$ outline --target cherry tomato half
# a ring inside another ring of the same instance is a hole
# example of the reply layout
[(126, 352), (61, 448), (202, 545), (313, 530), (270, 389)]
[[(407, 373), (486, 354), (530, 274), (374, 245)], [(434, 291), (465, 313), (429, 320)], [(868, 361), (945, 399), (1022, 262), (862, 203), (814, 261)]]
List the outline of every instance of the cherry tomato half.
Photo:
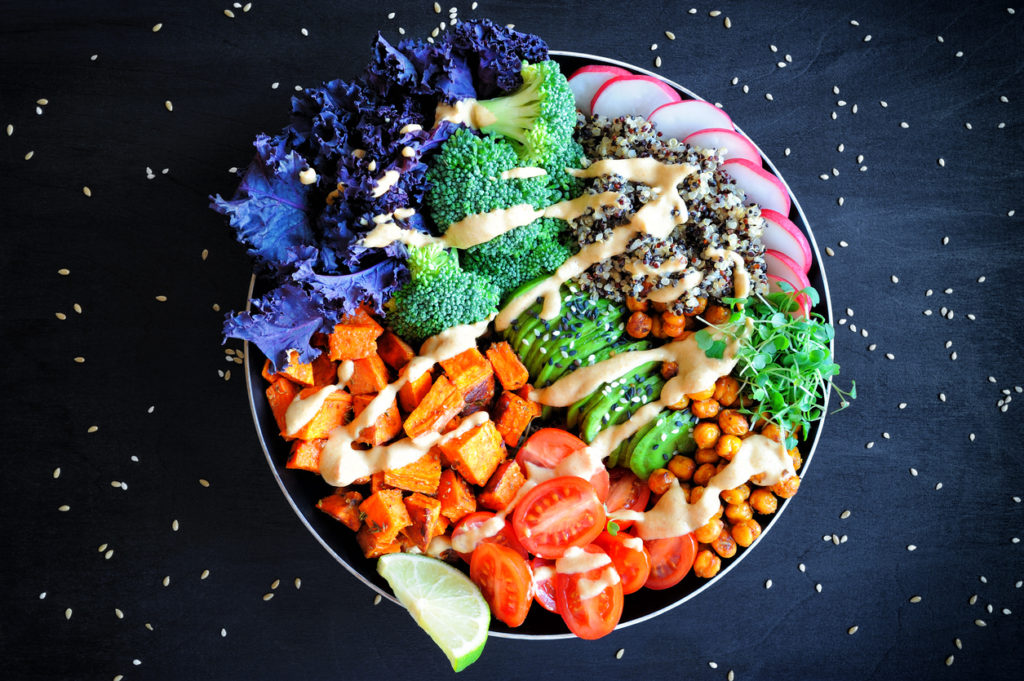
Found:
[(657, 590), (669, 588), (681, 582), (693, 565), (697, 551), (697, 542), (692, 533), (671, 538), (644, 540), (645, 547), (650, 557), (651, 565), (650, 574), (644, 586)]
[[(528, 472), (525, 464), (529, 463), (549, 469), (553, 468), (563, 459), (569, 455), (587, 446), (585, 442), (568, 432), (557, 428), (544, 428), (533, 434), (520, 448), (516, 456), (517, 460), (525, 476)], [(602, 501), (608, 496), (609, 484), (609, 475), (607, 469), (602, 468), (590, 477), (590, 481)]]
[(512, 522), (515, 534), (522, 545), (532, 554), (545, 558), (553, 559), (561, 557), (570, 547), (588, 545), (604, 530), (606, 518), (604, 507), (592, 485), (587, 481), (575, 476), (561, 476), (541, 483), (528, 492), (516, 506)]
[[(591, 640), (602, 637), (612, 632), (619, 621), (623, 607), (623, 593), (622, 586), (613, 564), (609, 563), (586, 571), (566, 574), (560, 572), (556, 576), (556, 597), (558, 608), (568, 628), (580, 638)], [(604, 553), (600, 547), (592, 544), (583, 548), (588, 553)], [(593, 594), (593, 588), (601, 588)]]
[[(610, 489), (605, 503), (607, 511), (611, 513), (618, 510), (626, 510), (642, 512), (646, 509), (650, 496), (650, 489), (648, 485), (634, 474), (631, 470), (622, 468), (615, 468), (610, 471)], [(627, 529), (633, 524), (633, 520), (615, 520), (616, 524), (622, 529)]]
[[(497, 543), (512, 548), (524, 558), (528, 559), (528, 554), (516, 537), (511, 524), (505, 519), (503, 528), (498, 533), (480, 540), (478, 544), (487, 543)], [(451, 537), (454, 543), (456, 538), (494, 518), (496, 514), (488, 511), (478, 511), (467, 515), (458, 521), (452, 531)], [(464, 553), (457, 552), (460, 557), (469, 564), (473, 552)]]
[(605, 551), (611, 559), (622, 580), (622, 589), (624, 594), (634, 593), (643, 587), (649, 575), (651, 567), (650, 558), (646, 551), (642, 540), (625, 532), (619, 531), (614, 535), (604, 532), (593, 542)]
[(529, 562), (533, 573), (534, 595), (536, 602), (549, 611), (558, 613), (555, 592), (555, 561), (543, 558), (535, 557)]
[(532, 587), (532, 574), (526, 560), (514, 550), (496, 543), (482, 543), (474, 550), (470, 566), (470, 578), (480, 589), (496, 618), (511, 627), (517, 627), (526, 619), (533, 598)]

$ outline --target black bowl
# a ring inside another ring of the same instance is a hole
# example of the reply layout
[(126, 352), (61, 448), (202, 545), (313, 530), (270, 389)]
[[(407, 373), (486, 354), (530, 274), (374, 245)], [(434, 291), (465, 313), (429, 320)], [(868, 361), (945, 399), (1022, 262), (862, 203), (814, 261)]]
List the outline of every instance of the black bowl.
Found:
[[(353, 533), (346, 527), (315, 508), (317, 501), (334, 490), (319, 477), (308, 472), (285, 469), (284, 464), (289, 454), (289, 445), (280, 436), (264, 392), (265, 386), (261, 374), (264, 357), (253, 358), (252, 353), (258, 351), (247, 343), (245, 349), (246, 384), (257, 434), (270, 469), (289, 503), (304, 525), (338, 563), (366, 585), (384, 597), (397, 602), (386, 583), (375, 571), (376, 561), (364, 558)], [(783, 500), (757, 540), (726, 563), (720, 573), (710, 580), (699, 579), (691, 573), (677, 586), (664, 590), (643, 589), (627, 596), (619, 627), (629, 626), (650, 619), (690, 600), (705, 590), (712, 588), (767, 536), (789, 504)], [(533, 607), (525, 623), (514, 630), (493, 619), (491, 635), (507, 638), (538, 639), (573, 638), (560, 617), (539, 607)], [(831, 302), (820, 253), (801, 206), (791, 191), (792, 207), (788, 217), (801, 228), (811, 245), (815, 260), (807, 277), (820, 294), (820, 304), (813, 310), (832, 322)], [(597, 56), (552, 50), (552, 57), (560, 62), (563, 72), (569, 74), (582, 65), (599, 63), (611, 65), (658, 78), (679, 91), (684, 98), (701, 99), (698, 95), (672, 81), (633, 65)], [(812, 458), (823, 424), (823, 419), (813, 425), (807, 439), (801, 446), (804, 457), (804, 474)], [(761, 152), (764, 165), (785, 183), (774, 164)], [(254, 276), (250, 282), (249, 299), (255, 292), (257, 281)]]

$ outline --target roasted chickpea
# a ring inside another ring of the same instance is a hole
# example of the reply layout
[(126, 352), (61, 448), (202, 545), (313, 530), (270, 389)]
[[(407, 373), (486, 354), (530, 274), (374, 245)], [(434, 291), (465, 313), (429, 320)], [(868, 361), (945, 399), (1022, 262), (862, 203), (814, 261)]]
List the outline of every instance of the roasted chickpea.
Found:
[(694, 401), (706, 400), (712, 398), (714, 394), (714, 387), (712, 384), (712, 387), (698, 392), (687, 394), (688, 398)]
[(731, 461), (742, 445), (742, 439), (736, 435), (730, 434), (725, 434), (720, 436), (715, 449), (719, 457)]
[(663, 339), (667, 337), (664, 332), (663, 325), (660, 316), (656, 316), (651, 319), (651, 334), (656, 338)]
[(737, 545), (731, 534), (729, 528), (723, 528), (722, 532), (711, 543), (711, 547), (717, 554), (723, 558), (731, 558), (737, 553)]
[(734, 409), (726, 409), (718, 415), (718, 427), (722, 429), (722, 432), (731, 435), (746, 435), (750, 429), (750, 425), (747, 421), (747, 417), (740, 413)]
[(686, 317), (683, 315), (679, 315), (673, 314), (671, 310), (666, 310), (662, 315), (663, 322), (668, 325), (683, 327), (685, 327), (686, 321)]
[(716, 423), (710, 422), (703, 422), (696, 425), (693, 434), (696, 443), (699, 448), (706, 449), (714, 447), (720, 435), (720, 428)]
[(626, 303), (627, 309), (633, 312), (640, 311), (648, 311), (648, 300), (641, 300), (634, 297), (627, 297)]
[(719, 556), (715, 554), (713, 550), (705, 548), (697, 552), (693, 568), (694, 574), (698, 577), (707, 579), (715, 576), (719, 571), (721, 567), (721, 560)]
[(777, 509), (777, 500), (770, 490), (763, 488), (758, 488), (753, 491), (750, 496), (749, 501), (750, 506), (760, 514), (767, 515), (775, 513)]
[(753, 518), (753, 510), (751, 506), (748, 502), (744, 501), (737, 504), (728, 504), (725, 509), (725, 516), (732, 522), (747, 520)]
[(761, 533), (761, 525), (755, 520), (751, 519), (744, 521), (740, 521), (732, 525), (731, 532), (734, 539), (739, 546), (746, 547), (753, 543)]
[(679, 480), (690, 481), (697, 466), (693, 458), (680, 455), (675, 455), (668, 463), (667, 467)]
[(667, 361), (662, 363), (660, 370), (660, 373), (663, 379), (667, 380), (672, 378), (678, 374), (678, 366), (677, 362)]
[(694, 531), (695, 538), (700, 542), (705, 543), (709, 543), (715, 539), (721, 532), (724, 528), (724, 523), (721, 519), (713, 518), (704, 525)]
[(739, 396), (740, 385), (736, 379), (730, 376), (722, 376), (716, 380), (713, 398), (719, 402), (722, 406), (727, 407), (733, 404)]
[(727, 322), (732, 313), (728, 308), (716, 305), (707, 306), (702, 316), (709, 325), (720, 325)]
[(679, 411), (685, 409), (689, 406), (690, 402), (690, 398), (683, 396), (679, 401), (671, 405), (668, 405), (668, 408), (672, 410)]
[(694, 473), (692, 479), (695, 484), (702, 485), (706, 485), (711, 478), (718, 472), (715, 464), (711, 463), (705, 463), (698, 467)]
[(799, 471), (802, 466), (803, 460), (802, 454), (798, 447), (794, 447), (788, 450), (789, 455), (793, 461), (794, 469)]
[(796, 475), (792, 475), (782, 480), (771, 487), (771, 491), (777, 496), (784, 499), (790, 498), (796, 494), (800, 485), (800, 478)]
[(712, 398), (696, 401), (691, 404), (691, 412), (700, 419), (708, 419), (716, 417), (719, 413), (720, 409), (720, 404)]
[(707, 463), (716, 464), (720, 458), (714, 448), (708, 448), (706, 449), (699, 449), (694, 453), (693, 458), (698, 465), (709, 464)]
[(697, 306), (692, 310), (685, 313), (686, 316), (690, 317), (702, 314), (706, 308), (707, 304), (707, 300), (704, 296), (697, 299)]
[(644, 338), (650, 334), (652, 330), (652, 318), (642, 311), (635, 311), (630, 316), (626, 325), (626, 331), (632, 338)]
[(685, 329), (684, 325), (676, 325), (665, 323), (663, 323), (662, 328), (664, 334), (669, 338), (676, 339), (684, 333)]
[(784, 438), (783, 432), (781, 430), (775, 423), (766, 423), (761, 429), (760, 434), (763, 436), (778, 442), (782, 442)]
[(749, 485), (744, 484), (732, 489), (722, 491), (720, 496), (723, 502), (727, 504), (736, 504), (744, 502), (749, 497), (750, 491)]
[(669, 470), (665, 468), (658, 468), (651, 473), (648, 480), (648, 485), (652, 493), (659, 495), (663, 494), (669, 490), (676, 478), (676, 476)]

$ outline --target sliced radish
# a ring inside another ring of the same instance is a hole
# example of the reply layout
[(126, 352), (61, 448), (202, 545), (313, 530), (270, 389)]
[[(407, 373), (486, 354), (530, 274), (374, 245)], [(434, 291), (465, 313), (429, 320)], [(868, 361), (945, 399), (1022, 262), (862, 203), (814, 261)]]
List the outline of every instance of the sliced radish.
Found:
[[(773, 277), (787, 282), (797, 291), (811, 287), (810, 281), (797, 263), (783, 253), (769, 249), (764, 256), (766, 264), (770, 290), (779, 290), (776, 283), (773, 289)], [(797, 300), (806, 313), (810, 310), (810, 299), (804, 294), (797, 295)]]
[(663, 105), (681, 100), (680, 94), (672, 87), (656, 78), (640, 75), (615, 76), (604, 83), (595, 94), (591, 104), (592, 114), (615, 118), (625, 116), (638, 116), (647, 117), (655, 110)]
[(757, 153), (757, 149), (750, 140), (733, 130), (728, 130), (724, 128), (707, 128), (687, 136), (682, 143), (702, 149), (717, 149), (724, 150), (722, 156), (727, 161), (732, 158), (744, 158), (757, 165), (761, 165), (761, 154)]
[(784, 184), (772, 174), (764, 169), (758, 164), (754, 164), (747, 160), (738, 158), (729, 160), (722, 164), (721, 168), (728, 173), (745, 192), (747, 197), (747, 204), (755, 203), (764, 208), (776, 211), (787, 216), (791, 207), (791, 200)]
[[(810, 310), (810, 299), (804, 294), (799, 294), (797, 297), (799, 308), (791, 314), (795, 317), (808, 317)], [(797, 286), (782, 278), (768, 273), (767, 277), (769, 286), (769, 292), (783, 292), (783, 289), (779, 286), (779, 282), (784, 282), (795, 290), (800, 290)]]
[(576, 108), (587, 115), (591, 114), (590, 106), (594, 96), (604, 83), (614, 77), (633, 75), (628, 71), (619, 67), (607, 65), (588, 65), (576, 70), (567, 80), (575, 98)]
[(686, 100), (673, 102), (661, 106), (651, 112), (648, 118), (665, 139), (683, 140), (690, 135), (702, 130), (713, 129), (730, 129), (734, 127), (730, 117), (721, 109), (707, 102), (699, 100)]
[(813, 259), (809, 241), (795, 224), (782, 214), (769, 209), (762, 209), (761, 214), (766, 223), (766, 228), (761, 240), (767, 248), (783, 253), (796, 262), (805, 274), (809, 272)]

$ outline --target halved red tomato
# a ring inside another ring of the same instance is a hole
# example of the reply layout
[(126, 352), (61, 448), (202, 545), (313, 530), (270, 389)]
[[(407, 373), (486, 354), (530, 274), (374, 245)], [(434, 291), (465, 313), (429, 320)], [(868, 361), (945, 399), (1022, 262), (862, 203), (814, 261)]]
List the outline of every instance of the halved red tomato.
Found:
[[(556, 598), (558, 609), (569, 629), (580, 638), (591, 640), (599, 638), (612, 632), (619, 621), (623, 607), (623, 588), (613, 563), (609, 563), (586, 571), (566, 574), (558, 573), (556, 577)], [(600, 547), (592, 544), (583, 548), (588, 554), (605, 553)]]
[(517, 627), (525, 620), (532, 602), (532, 574), (529, 566), (525, 559), (512, 549), (496, 543), (482, 543), (474, 550), (470, 566), (470, 578), (479, 587), (495, 617), (511, 627)]
[[(482, 539), (477, 543), (497, 543), (512, 548), (525, 559), (529, 558), (527, 551), (520, 543), (516, 537), (511, 524), (508, 520), (504, 520), (504, 527), (496, 534)], [(478, 511), (467, 515), (458, 521), (452, 531), (451, 537), (454, 544), (458, 537), (492, 519), (497, 514), (486, 511)], [(472, 552), (465, 553), (457, 552), (465, 562), (470, 563)]]
[(623, 594), (628, 594), (638, 591), (645, 583), (648, 578), (651, 567), (650, 558), (646, 551), (642, 540), (625, 532), (619, 531), (614, 535), (604, 532), (593, 542), (608, 554), (621, 578)]
[(553, 559), (561, 557), (570, 547), (588, 545), (604, 530), (606, 518), (604, 507), (592, 485), (584, 479), (573, 476), (561, 476), (541, 483), (528, 492), (516, 506), (512, 522), (515, 535), (523, 546), (532, 554), (545, 558)]
[(546, 609), (558, 613), (555, 592), (555, 561), (543, 558), (535, 557), (529, 562), (533, 573), (534, 595), (536, 602)]
[(650, 540), (644, 540), (645, 548), (650, 556), (651, 564), (650, 574), (644, 586), (657, 590), (669, 588), (679, 583), (686, 575), (693, 565), (697, 551), (697, 542), (692, 533), (676, 537)]
[[(555, 467), (560, 461), (569, 455), (587, 446), (585, 442), (565, 430), (554, 428), (544, 428), (533, 434), (520, 448), (516, 456), (516, 460), (526, 476), (527, 472), (526, 463), (531, 463), (535, 465), (550, 469)], [(607, 469), (603, 468), (590, 477), (590, 481), (597, 492), (600, 499), (604, 501), (608, 495), (609, 485), (609, 475)]]
[[(629, 469), (615, 467), (610, 472), (610, 488), (605, 503), (606, 508), (609, 513), (619, 510), (626, 510), (642, 512), (646, 509), (650, 495), (650, 487)], [(622, 529), (627, 529), (633, 524), (633, 520), (615, 520), (616, 524)]]

